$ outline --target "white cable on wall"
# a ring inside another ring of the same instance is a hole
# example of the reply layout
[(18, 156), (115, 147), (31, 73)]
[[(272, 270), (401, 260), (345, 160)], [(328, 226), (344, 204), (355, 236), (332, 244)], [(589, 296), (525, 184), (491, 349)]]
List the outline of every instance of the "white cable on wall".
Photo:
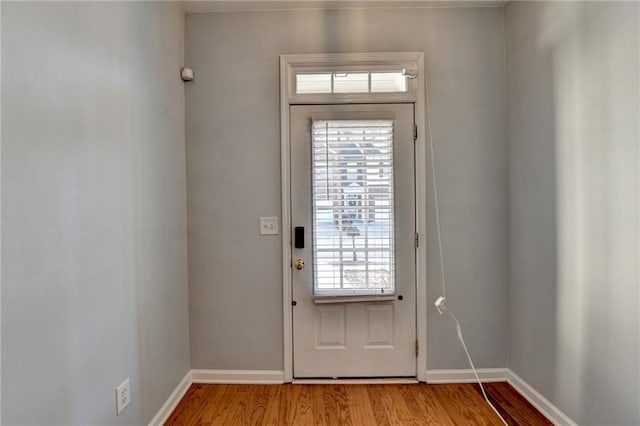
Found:
[(434, 191), (435, 203), (436, 224), (439, 252), (439, 259), (441, 276), (442, 290), (442, 296), (446, 299), (445, 273), (441, 231), (439, 208), (439, 201), (436, 175), (434, 147), (433, 147), (431, 126), (430, 119), (429, 91), (426, 76), (425, 75), (426, 97), (427, 121), (430, 152), (432, 171), (433, 187)]
[(445, 312), (453, 319), (456, 324), (457, 335), (462, 345), (472, 370), (479, 385), (483, 396), (487, 403), (501, 420), (504, 425), (508, 426), (508, 424), (488, 398), (468, 350), (463, 337), (460, 323), (452, 312), (446, 307), (446, 286), (444, 260), (439, 209), (439, 202), (436, 173), (435, 158), (430, 119), (429, 90), (429, 86), (425, 74), (426, 98), (427, 120), (432, 172), (434, 194), (435, 200), (434, 204), (435, 208), (440, 267), (441, 271), (442, 295), (434, 303), (438, 311), (441, 315)]

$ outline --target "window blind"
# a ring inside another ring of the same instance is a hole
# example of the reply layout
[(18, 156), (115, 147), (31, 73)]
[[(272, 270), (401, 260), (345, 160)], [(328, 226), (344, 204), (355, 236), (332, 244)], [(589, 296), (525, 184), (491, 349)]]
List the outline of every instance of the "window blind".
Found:
[(326, 296), (377, 294), (393, 294), (395, 286), (394, 279), (394, 199), (393, 160), (393, 120), (314, 120), (312, 124), (312, 191), (314, 286), (314, 294)]

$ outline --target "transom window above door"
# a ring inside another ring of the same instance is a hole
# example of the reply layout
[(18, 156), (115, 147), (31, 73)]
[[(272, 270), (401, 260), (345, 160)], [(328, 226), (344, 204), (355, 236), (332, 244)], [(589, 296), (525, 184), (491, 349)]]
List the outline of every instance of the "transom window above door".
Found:
[(296, 74), (296, 94), (321, 94), (344, 93), (402, 93), (407, 91), (407, 76), (401, 71), (379, 72), (301, 72)]
[[(286, 91), (289, 104), (320, 104), (365, 103), (413, 102), (417, 101), (418, 73), (417, 60), (421, 53), (382, 54), (350, 54), (348, 58), (342, 54), (304, 55), (294, 55), (288, 58), (282, 58), (287, 84)], [(372, 60), (364, 59), (374, 57), (379, 59)]]

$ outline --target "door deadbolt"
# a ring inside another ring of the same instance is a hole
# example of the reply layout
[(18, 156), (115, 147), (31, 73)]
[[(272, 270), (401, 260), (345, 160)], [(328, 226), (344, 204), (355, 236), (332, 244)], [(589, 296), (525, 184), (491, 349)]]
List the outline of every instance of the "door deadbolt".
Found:
[(301, 270), (304, 268), (304, 264), (305, 264), (303, 259), (298, 259), (294, 262), (294, 266), (297, 270)]

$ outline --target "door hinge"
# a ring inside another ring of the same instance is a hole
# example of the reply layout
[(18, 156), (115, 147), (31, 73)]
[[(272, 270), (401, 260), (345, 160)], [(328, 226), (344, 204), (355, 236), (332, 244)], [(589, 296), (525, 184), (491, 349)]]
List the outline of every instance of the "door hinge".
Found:
[(417, 124), (414, 124), (413, 132), (414, 140), (415, 142), (417, 139), (418, 135), (418, 131)]
[(419, 354), (419, 342), (417, 338), (415, 341), (415, 352), (416, 358)]
[(415, 233), (415, 248), (418, 248), (419, 246), (419, 234), (417, 233)]

